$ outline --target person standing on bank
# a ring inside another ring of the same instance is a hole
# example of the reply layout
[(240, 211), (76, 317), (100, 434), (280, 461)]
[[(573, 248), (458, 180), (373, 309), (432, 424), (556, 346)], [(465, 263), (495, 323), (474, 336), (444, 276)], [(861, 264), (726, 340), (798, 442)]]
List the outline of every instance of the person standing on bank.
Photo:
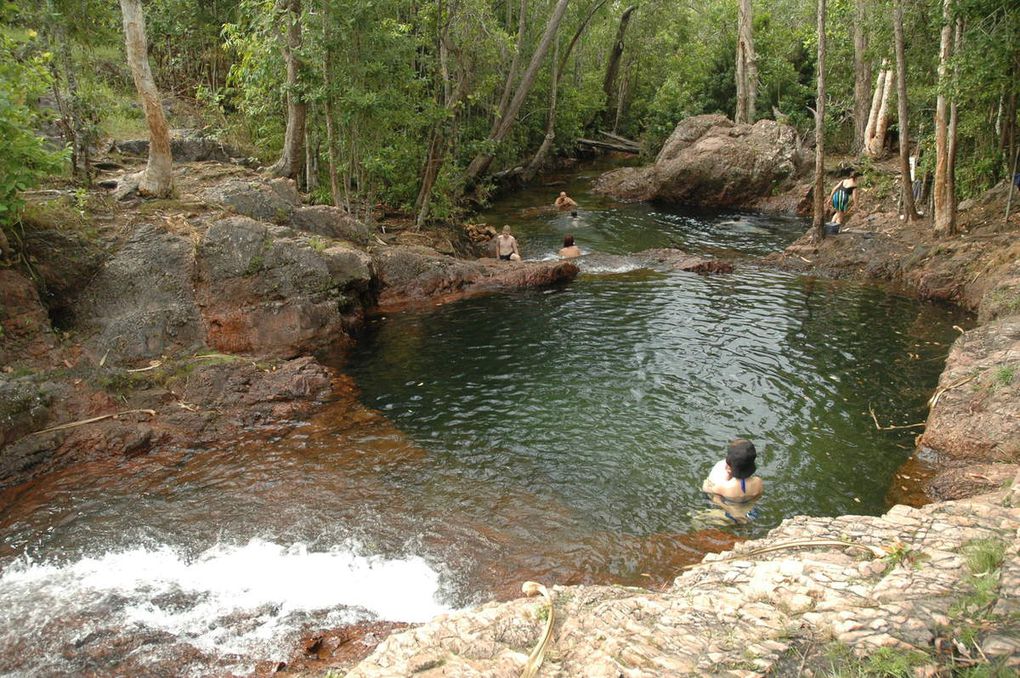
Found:
[(518, 244), (516, 238), (512, 235), (511, 230), (509, 225), (505, 225), (501, 233), (496, 240), (496, 252), (498, 259), (508, 261), (512, 260), (516, 261), (520, 261), (521, 257)]
[(845, 223), (847, 213), (851, 207), (856, 206), (856, 198), (855, 191), (857, 188), (857, 179), (860, 175), (855, 170), (849, 177), (839, 182), (833, 190), (830, 199), (835, 212), (832, 222), (841, 226)]

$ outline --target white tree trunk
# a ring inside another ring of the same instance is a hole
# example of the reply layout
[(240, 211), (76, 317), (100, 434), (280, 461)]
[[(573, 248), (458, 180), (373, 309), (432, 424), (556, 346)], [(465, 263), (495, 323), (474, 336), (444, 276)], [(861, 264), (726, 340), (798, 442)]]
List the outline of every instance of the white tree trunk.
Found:
[(757, 67), (753, 39), (753, 13), (751, 0), (739, 0), (738, 11), (738, 31), (736, 53), (736, 72), (737, 100), (735, 116), (735, 123), (753, 123), (756, 114)]
[(875, 114), (875, 123), (871, 134), (868, 138), (866, 151), (868, 156), (875, 158), (881, 158), (885, 152), (885, 140), (888, 129), (889, 119), (889, 105), (891, 94), (895, 79), (893, 69), (884, 70), (884, 77), (880, 76), (882, 87), (880, 102)]
[(153, 79), (148, 59), (144, 17), (140, 0), (120, 0), (122, 12), (128, 63), (144, 111), (150, 134), (149, 156), (146, 168), (141, 176), (138, 191), (142, 196), (169, 197), (173, 191), (172, 158), (169, 131), (156, 86)]

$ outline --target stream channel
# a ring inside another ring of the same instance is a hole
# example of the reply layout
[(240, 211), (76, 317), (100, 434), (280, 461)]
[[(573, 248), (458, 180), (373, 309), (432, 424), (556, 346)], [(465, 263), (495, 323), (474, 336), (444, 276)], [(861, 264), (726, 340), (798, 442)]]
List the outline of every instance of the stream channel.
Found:
[[(586, 168), (556, 184), (507, 196), (477, 218), (497, 226), (512, 224), (526, 259), (553, 258), (565, 233), (573, 232), (583, 252), (578, 280), (562, 287), (489, 295), (373, 319), (345, 365), (347, 396), (283, 436), (255, 429), (217, 449), (180, 451), (103, 462), (58, 472), (0, 495), (0, 675), (218, 674), (251, 672), (259, 661), (287, 659), (302, 631), (372, 619), (421, 622), (438, 613), (499, 597), (513, 597), (527, 578), (550, 584), (599, 583), (663, 586), (685, 565), (740, 538), (762, 536), (787, 516), (883, 512), (898, 468), (910, 455), (917, 429), (877, 431), (869, 405), (884, 425), (922, 422), (950, 344), (969, 317), (949, 307), (919, 302), (875, 285), (812, 279), (759, 266), (756, 257), (781, 249), (805, 231), (805, 221), (736, 212), (697, 213), (651, 204), (618, 205), (587, 192), (596, 169)], [(757, 520), (746, 527), (705, 525), (700, 482), (736, 435), (753, 439), (766, 489)], [(647, 270), (626, 255), (656, 246), (735, 260), (736, 273), (711, 276)], [(582, 203), (577, 219), (542, 208), (565, 189)]]

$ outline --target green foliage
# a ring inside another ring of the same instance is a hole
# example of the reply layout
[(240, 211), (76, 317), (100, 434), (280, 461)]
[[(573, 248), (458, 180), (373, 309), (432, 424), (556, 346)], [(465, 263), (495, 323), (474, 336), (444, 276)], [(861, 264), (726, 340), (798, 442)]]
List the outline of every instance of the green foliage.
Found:
[(38, 34), (30, 30), (16, 30), (4, 26), (0, 31), (0, 137), (3, 141), (0, 145), (0, 225), (8, 228), (18, 220), (23, 206), (19, 193), (36, 184), (42, 177), (61, 170), (61, 155), (47, 148), (44, 141), (35, 131), (40, 117), (34, 106), (35, 102), (50, 86), (50, 77), (46, 67), (51, 55), (40, 49)]
[(968, 568), (973, 575), (977, 576), (987, 574), (997, 569), (1003, 561), (1005, 546), (1000, 539), (974, 539), (964, 545), (962, 551)]
[(835, 678), (913, 678), (914, 669), (931, 662), (931, 657), (921, 652), (888, 648), (880, 648), (865, 658), (856, 657), (848, 646), (838, 643), (832, 643), (825, 649), (830, 669), (824, 674)]

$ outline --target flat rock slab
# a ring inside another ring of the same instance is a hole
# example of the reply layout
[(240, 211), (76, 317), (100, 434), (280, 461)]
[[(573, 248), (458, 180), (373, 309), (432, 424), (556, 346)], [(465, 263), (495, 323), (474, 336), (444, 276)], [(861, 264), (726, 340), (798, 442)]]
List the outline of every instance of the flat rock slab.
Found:
[[(1020, 602), (1015, 582), (1020, 580), (1017, 532), (1020, 527), (1020, 475), (1010, 489), (964, 502), (949, 502), (915, 509), (898, 505), (883, 517), (791, 518), (762, 540), (740, 543), (730, 552), (708, 555), (701, 564), (681, 574), (669, 590), (660, 592), (614, 586), (555, 587), (553, 635), (539, 675), (646, 678), (687, 675), (758, 676), (775, 671), (795, 646), (839, 642), (863, 658), (882, 648), (926, 653), (950, 622), (951, 609), (968, 593), (970, 571), (961, 552), (974, 539), (994, 539), (1006, 544), (997, 605), (1007, 612)], [(523, 598), (441, 616), (420, 627), (392, 635), (346, 676), (350, 678), (469, 676), (519, 677), (530, 651), (540, 636), (549, 608), (543, 600)], [(1005, 626), (997, 631), (993, 623), (982, 642), (983, 653), (1020, 668), (1017, 644)]]
[(439, 298), (447, 301), (460, 296), (494, 290), (546, 286), (572, 280), (578, 273), (578, 267), (569, 261), (509, 262), (490, 259), (464, 260), (441, 254), (430, 248), (418, 246), (380, 248), (372, 254), (381, 287), (379, 306), (385, 309), (414, 305)]

